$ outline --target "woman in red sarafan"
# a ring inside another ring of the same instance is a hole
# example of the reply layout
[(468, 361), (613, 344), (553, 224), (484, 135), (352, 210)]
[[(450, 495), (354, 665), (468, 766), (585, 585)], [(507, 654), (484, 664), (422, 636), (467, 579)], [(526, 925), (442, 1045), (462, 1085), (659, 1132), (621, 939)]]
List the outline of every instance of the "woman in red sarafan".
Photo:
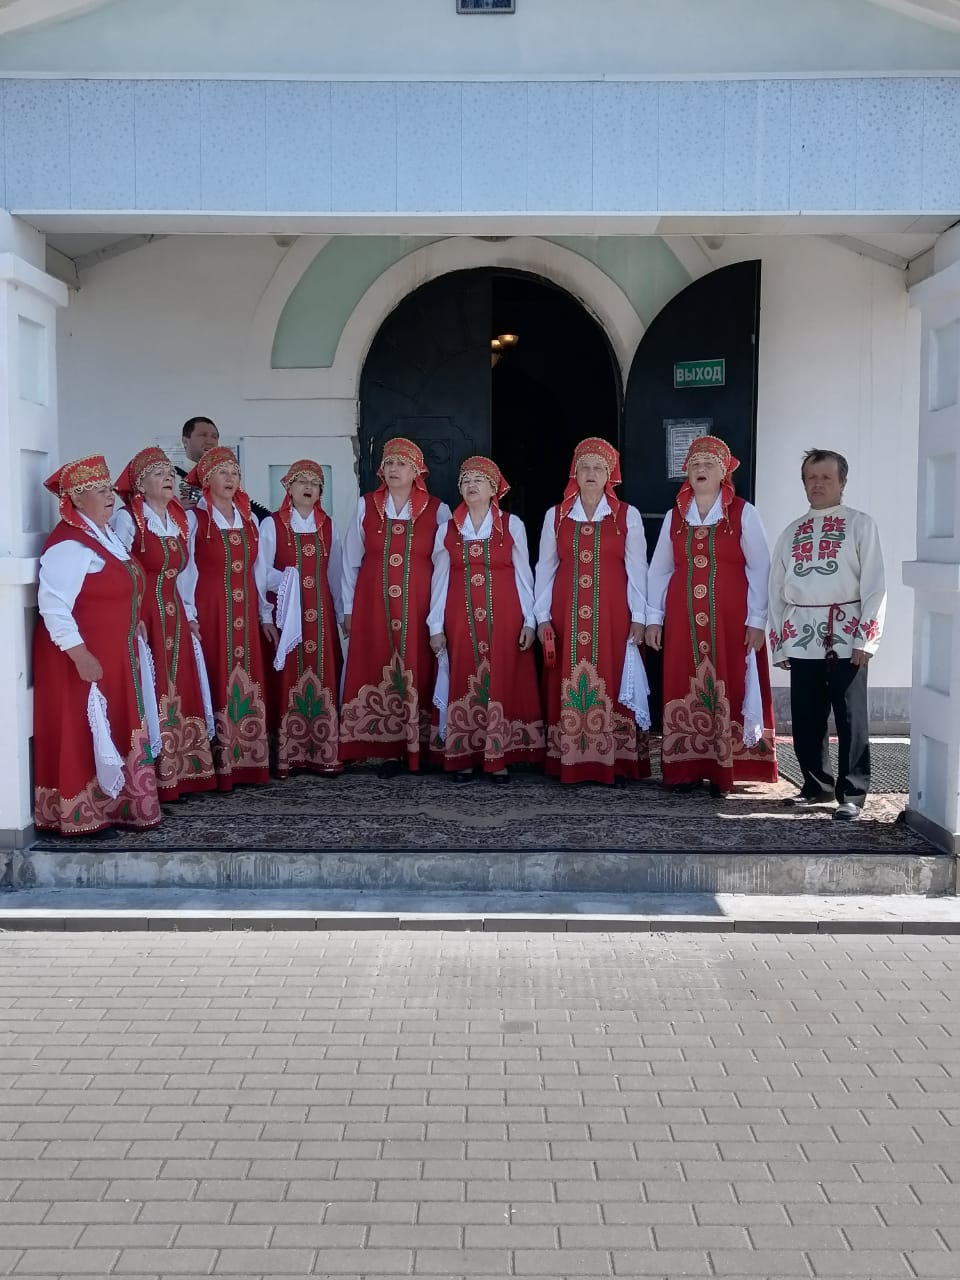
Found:
[(684, 464), (688, 477), (679, 490), (676, 506), (664, 519), (650, 567), (648, 584), (647, 643), (654, 649), (664, 648), (662, 770), (665, 785), (691, 791), (705, 781), (717, 798), (731, 790), (736, 781), (774, 782), (777, 778), (773, 715), (765, 634), (769, 556), (765, 533), (756, 508), (735, 495), (732, 476), (739, 463), (723, 440), (707, 435), (691, 443)]
[(111, 526), (144, 573), (146, 580), (143, 615), (154, 665), (162, 747), (156, 762), (160, 801), (172, 801), (188, 793), (215, 789), (216, 781), (210, 744), (213, 719), (205, 673), (199, 660), (178, 587), (179, 576), (187, 563), (187, 515), (175, 497), (176, 476), (172, 465), (163, 450), (152, 446), (137, 453), (117, 479), (116, 488), (127, 504), (113, 515)]
[(271, 713), (271, 731), (277, 734), (277, 771), (282, 778), (296, 768), (329, 775), (340, 771), (338, 752), (338, 701), (342, 654), (337, 619), (342, 616), (341, 595), (342, 555), (337, 531), (320, 504), (324, 485), (322, 466), (308, 458), (292, 463), (282, 480), (286, 493), (280, 508), (261, 523), (258, 559), (255, 568), (260, 593), (261, 617), (266, 625), (274, 622), (273, 609), (266, 597), (267, 592), (276, 597), (276, 629), (280, 634), (273, 668), (279, 671)]
[(427, 492), (425, 478), (428, 473), (421, 449), (408, 439), (398, 437), (386, 442), (379, 472), (382, 483), (375, 491), (362, 496), (344, 542), (343, 596), (344, 632), (349, 638), (340, 721), (340, 759), (347, 762), (376, 757), (384, 761), (380, 776), (392, 776), (404, 766), (416, 772), (429, 745), (435, 661), (429, 646), (426, 622), (430, 599), (433, 545), (438, 525), (451, 517), (449, 508)]
[[(85, 835), (112, 827), (147, 828), (158, 825), (161, 815), (137, 655), (144, 582), (143, 573), (108, 525), (115, 501), (106, 461), (97, 454), (63, 465), (44, 485), (59, 498), (60, 520), (47, 539), (40, 560), (38, 602), (40, 617), (33, 638), (35, 827), (67, 835)], [(95, 710), (98, 692), (106, 703), (99, 721)]]
[(640, 512), (619, 500), (613, 490), (620, 482), (619, 453), (601, 438), (587, 438), (576, 447), (563, 501), (545, 514), (536, 573), (535, 610), (541, 641), (548, 651), (555, 640), (555, 662), (544, 669), (547, 740), (546, 772), (565, 782), (593, 781), (607, 783), (649, 776), (648, 713), (641, 656), (636, 651), (643, 643), (646, 602), (646, 548)]
[[(463, 500), (449, 521), (437, 529), (433, 555), (434, 565), (428, 626), (431, 647), (449, 671), (448, 687), (439, 717), (432, 751), (457, 780), (469, 780), (477, 767), (501, 784), (509, 780), (508, 765), (521, 762), (540, 763), (545, 753), (544, 731), (532, 647), (534, 639), (533, 581), (523, 522), (500, 511), (500, 501), (510, 488), (495, 463), (484, 456), (472, 456), (460, 464), (459, 487)], [(438, 696), (443, 681), (438, 675)]]
[(206, 452), (184, 481), (203, 490), (196, 507), (187, 512), (189, 562), (181, 577), (181, 591), (188, 619), (197, 625), (209, 679), (215, 719), (214, 760), (219, 790), (227, 791), (239, 783), (264, 783), (269, 781), (269, 754), (265, 699), (265, 675), (258, 614), (258, 598), (254, 572), (258, 543), (258, 528), (251, 513), (249, 497), (242, 488), (238, 461), (230, 449), (219, 445)]

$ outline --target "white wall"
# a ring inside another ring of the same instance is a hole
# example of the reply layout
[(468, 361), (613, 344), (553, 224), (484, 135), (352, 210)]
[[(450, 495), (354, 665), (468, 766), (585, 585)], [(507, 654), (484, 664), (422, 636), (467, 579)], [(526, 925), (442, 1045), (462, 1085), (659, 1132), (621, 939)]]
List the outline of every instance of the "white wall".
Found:
[[(61, 448), (64, 457), (101, 448), (115, 471), (146, 442), (177, 439), (182, 420), (194, 413), (210, 413), (226, 435), (250, 438), (248, 479), (255, 496), (264, 496), (265, 437), (304, 438), (302, 451), (334, 466), (334, 516), (343, 527), (357, 494), (347, 441), (355, 433), (356, 407), (351, 398), (244, 400), (242, 394), (248, 338), (257, 305), (284, 253), (270, 237), (165, 239), (100, 265), (83, 275), (83, 286), (60, 319), (59, 340)], [(852, 467), (847, 499), (880, 519), (890, 590), (887, 639), (873, 667), (873, 685), (905, 687), (911, 683), (912, 595), (900, 582), (900, 562), (914, 557), (920, 326), (909, 307), (902, 273), (817, 238), (742, 238), (730, 238), (712, 255), (715, 266), (754, 256), (763, 259), (757, 502), (771, 539), (806, 506), (798, 472), (803, 449), (815, 444), (844, 451)]]

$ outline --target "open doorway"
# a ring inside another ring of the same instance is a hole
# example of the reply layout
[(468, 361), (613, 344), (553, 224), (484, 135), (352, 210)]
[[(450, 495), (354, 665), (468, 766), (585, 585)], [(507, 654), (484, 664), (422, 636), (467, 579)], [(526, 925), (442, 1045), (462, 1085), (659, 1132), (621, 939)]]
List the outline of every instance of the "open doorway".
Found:
[[(359, 417), (360, 479), (362, 491), (373, 488), (384, 441), (397, 434), (411, 437), (422, 447), (430, 469), (430, 490), (455, 507), (459, 499), (456, 484), (460, 461), (471, 452), (490, 454), (502, 468), (512, 487), (503, 506), (524, 520), (535, 562), (544, 512), (563, 496), (573, 446), (585, 435), (599, 435), (619, 445), (621, 381), (613, 351), (601, 326), (572, 295), (533, 274), (505, 269), (485, 268), (448, 273), (410, 293), (384, 321), (373, 340), (361, 374)], [(518, 338), (493, 364), (491, 340), (506, 332)]]

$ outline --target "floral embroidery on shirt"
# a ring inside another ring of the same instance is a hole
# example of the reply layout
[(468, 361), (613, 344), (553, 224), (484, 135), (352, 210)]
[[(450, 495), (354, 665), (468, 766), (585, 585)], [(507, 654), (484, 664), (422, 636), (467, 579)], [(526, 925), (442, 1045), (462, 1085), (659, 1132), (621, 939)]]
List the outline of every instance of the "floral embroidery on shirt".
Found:
[(872, 619), (868, 622), (861, 625), (861, 631), (864, 638), (869, 642), (876, 640), (879, 636), (880, 629), (879, 624), (876, 619)]

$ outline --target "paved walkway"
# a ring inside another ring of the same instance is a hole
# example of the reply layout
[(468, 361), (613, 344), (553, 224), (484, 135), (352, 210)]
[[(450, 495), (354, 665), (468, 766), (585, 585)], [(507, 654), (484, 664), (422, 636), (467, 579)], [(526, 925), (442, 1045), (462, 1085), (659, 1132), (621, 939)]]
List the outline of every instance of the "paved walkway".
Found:
[(684, 1277), (954, 1277), (960, 1274), (960, 938), (930, 937), (413, 933), (371, 932), (12, 934), (0, 937), (0, 1271), (15, 1276), (286, 1277)]

